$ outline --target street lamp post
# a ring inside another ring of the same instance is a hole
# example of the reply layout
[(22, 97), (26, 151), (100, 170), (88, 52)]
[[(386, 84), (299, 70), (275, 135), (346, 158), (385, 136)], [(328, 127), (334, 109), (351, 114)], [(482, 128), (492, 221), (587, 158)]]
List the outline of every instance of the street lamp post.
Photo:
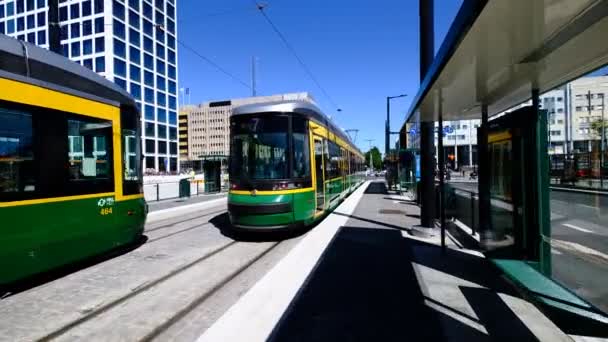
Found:
[(369, 163), (370, 167), (370, 173), (371, 173), (373, 169), (372, 158), (372, 151), (371, 153), (372, 147), (372, 142), (376, 139), (366, 139), (367, 142), (368, 140), (369, 145), (369, 149), (370, 159)]
[(400, 94), (402, 95), (392, 96), (387, 96), (386, 99), (387, 111), (386, 115), (385, 128), (385, 156), (388, 156), (390, 149), (390, 133), (391, 135), (390, 128), (390, 100), (393, 99), (398, 98), (405, 97), (408, 95), (406, 94)]

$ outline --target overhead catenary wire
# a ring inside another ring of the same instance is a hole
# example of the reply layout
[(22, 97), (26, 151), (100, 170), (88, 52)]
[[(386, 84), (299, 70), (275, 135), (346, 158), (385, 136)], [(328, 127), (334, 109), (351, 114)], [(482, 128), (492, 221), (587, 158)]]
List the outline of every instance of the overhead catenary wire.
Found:
[(193, 48), (186, 44), (182, 40), (176, 39), (179, 45), (180, 45), (191, 52), (219, 71), (232, 79), (243, 86), (251, 90), (253, 88), (248, 84), (231, 73), (213, 61), (207, 57), (203, 55)]
[(289, 42), (285, 36), (278, 28), (269, 17), (264, 10), (266, 5), (253, 0), (258, 10), (282, 41), (286, 47), (295, 58), (298, 62), (302, 68), (309, 77), (321, 91), (325, 97), (330, 103), (334, 108), (339, 109), (339, 106), (335, 103), (330, 95), (320, 83), (314, 75), (311, 70), (304, 62), (298, 54), (295, 49)]

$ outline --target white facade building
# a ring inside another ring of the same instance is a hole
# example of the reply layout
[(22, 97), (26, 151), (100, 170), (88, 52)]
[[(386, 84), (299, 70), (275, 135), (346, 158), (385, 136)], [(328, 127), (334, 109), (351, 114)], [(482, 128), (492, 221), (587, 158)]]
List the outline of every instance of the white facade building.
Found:
[[(137, 101), (142, 113), (142, 126), (144, 161), (144, 168), (170, 172), (179, 171), (177, 133), (178, 83), (176, 9), (176, 0), (60, 0), (59, 17), (61, 28), (61, 42), (63, 55), (95, 71), (129, 91)], [(0, 0), (0, 33), (47, 48), (49, 47), (48, 20), (48, 0)]]

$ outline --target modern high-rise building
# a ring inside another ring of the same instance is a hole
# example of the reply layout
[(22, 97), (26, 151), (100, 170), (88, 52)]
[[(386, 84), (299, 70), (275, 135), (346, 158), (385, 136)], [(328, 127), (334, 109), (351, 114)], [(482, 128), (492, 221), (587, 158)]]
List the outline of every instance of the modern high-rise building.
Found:
[[(62, 52), (66, 57), (95, 71), (129, 91), (137, 101), (142, 111), (142, 126), (145, 169), (166, 172), (178, 171), (178, 124), (177, 119), (178, 97), (177, 35), (176, 22), (176, 0), (60, 0), (59, 13)], [(46, 48), (49, 48), (48, 0), (0, 0), (0, 33)]]

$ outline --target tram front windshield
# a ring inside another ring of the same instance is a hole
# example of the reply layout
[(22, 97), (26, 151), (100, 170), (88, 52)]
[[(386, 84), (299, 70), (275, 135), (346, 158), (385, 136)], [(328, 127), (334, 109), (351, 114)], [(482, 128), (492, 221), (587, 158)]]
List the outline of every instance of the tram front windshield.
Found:
[(289, 145), (288, 132), (288, 117), (281, 115), (254, 115), (233, 117), (231, 125), (232, 140), (231, 157), (231, 181), (236, 181), (244, 185), (251, 181), (288, 179), (288, 149)]

